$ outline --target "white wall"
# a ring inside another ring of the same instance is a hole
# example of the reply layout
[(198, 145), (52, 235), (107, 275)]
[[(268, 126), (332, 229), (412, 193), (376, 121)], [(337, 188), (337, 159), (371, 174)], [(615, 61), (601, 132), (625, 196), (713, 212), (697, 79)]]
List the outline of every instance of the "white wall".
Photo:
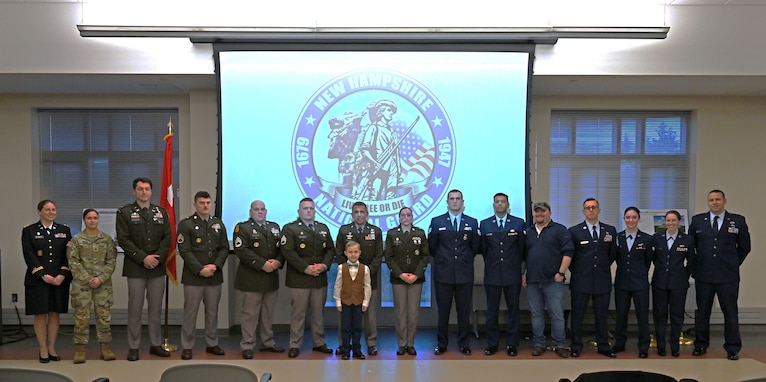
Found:
[[(766, 323), (766, 302), (759, 296), (766, 283), (760, 274), (765, 265), (759, 235), (766, 227), (766, 211), (760, 197), (766, 186), (761, 167), (763, 162), (762, 142), (766, 141), (766, 97), (685, 97), (629, 96), (611, 97), (533, 96), (531, 113), (532, 195), (534, 200), (548, 200), (548, 140), (550, 111), (554, 109), (689, 110), (694, 112), (692, 181), (689, 187), (694, 211), (706, 211), (705, 194), (711, 188), (726, 190), (729, 210), (745, 214), (753, 236), (753, 252), (743, 267), (740, 307), (758, 312), (751, 321)], [(11, 311), (10, 294), (17, 293), (23, 298), (23, 263), (20, 241), (20, 228), (38, 219), (34, 206), (41, 199), (33, 113), (35, 108), (80, 107), (174, 107), (179, 109), (180, 203), (178, 207), (182, 217), (193, 212), (188, 196), (200, 188), (215, 192), (217, 152), (217, 110), (215, 89), (200, 89), (177, 95), (0, 94), (0, 172), (6, 176), (0, 184), (5, 219), (0, 238), (3, 311)], [(740, 6), (722, 10), (715, 7), (673, 7), (669, 17), (671, 32), (668, 40), (637, 43), (614, 41), (585, 46), (582, 41), (562, 41), (556, 46), (538, 48), (535, 75), (608, 75), (619, 81), (620, 75), (766, 75), (766, 30), (766, 7)], [(79, 19), (78, 3), (0, 3), (0, 74), (157, 74), (166, 75), (201, 74), (213, 76), (212, 47), (193, 45), (186, 40), (141, 40), (126, 48), (126, 40), (80, 39), (75, 26)], [(123, 278), (115, 277), (116, 310), (125, 310), (127, 301)], [(281, 293), (277, 323), (289, 322), (287, 293)], [(171, 286), (171, 309), (182, 308), (182, 288)], [(235, 323), (233, 310), (222, 308), (219, 325), (224, 328)], [(220, 303), (222, 307), (230, 305), (228, 292)], [(268, 203), (296, 203), (292, 200), (275, 200)]]

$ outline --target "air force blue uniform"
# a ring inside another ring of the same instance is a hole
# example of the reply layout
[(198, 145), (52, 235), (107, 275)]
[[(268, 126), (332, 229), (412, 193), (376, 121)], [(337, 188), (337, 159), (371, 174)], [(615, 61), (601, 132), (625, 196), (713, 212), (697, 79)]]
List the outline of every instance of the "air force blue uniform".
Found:
[(570, 287), (572, 296), (571, 325), (571, 348), (573, 352), (580, 352), (583, 346), (582, 335), (582, 325), (589, 298), (592, 298), (596, 324), (596, 340), (598, 344), (598, 351), (607, 352), (611, 350), (608, 341), (607, 317), (612, 283), (610, 266), (617, 256), (616, 229), (612, 226), (599, 222), (599, 240), (594, 239), (586, 223), (586, 221), (569, 228), (574, 243), (575, 251), (569, 269), (571, 273)]
[(695, 279), (696, 297), (698, 310), (695, 321), (696, 336), (695, 347), (705, 349), (709, 346), (709, 326), (713, 299), (716, 293), (724, 316), (724, 334), (725, 340), (724, 349), (728, 352), (738, 353), (742, 346), (738, 325), (738, 307), (737, 303), (740, 278), (739, 269), (751, 249), (750, 235), (744, 216), (724, 212), (717, 231), (713, 229), (709, 211), (694, 216), (689, 227), (689, 232), (694, 240), (696, 248), (696, 255), (690, 263), (692, 275)]
[(652, 236), (639, 230), (633, 238), (632, 248), (628, 246), (628, 235), (625, 230), (617, 234), (617, 269), (614, 282), (615, 296), (615, 302), (617, 317), (614, 348), (618, 350), (624, 350), (627, 336), (628, 315), (632, 299), (634, 306), (639, 329), (638, 338), (638, 351), (643, 352), (648, 351), (650, 341), (648, 311), (649, 313), (649, 289), (648, 272), (653, 256)]
[(674, 241), (669, 241), (665, 232), (653, 235), (654, 256), (653, 261), (655, 266), (652, 281), (653, 312), (657, 345), (658, 351), (664, 351), (666, 346), (666, 333), (668, 318), (669, 316), (671, 328), (669, 341), (672, 353), (679, 353), (679, 339), (684, 320), (686, 297), (689, 285), (689, 270), (687, 266), (694, 254), (694, 242), (691, 236), (678, 232)]
[(437, 347), (446, 348), (448, 341), (448, 327), (453, 295), (455, 300), (458, 323), (458, 344), (460, 348), (469, 348), (469, 341), (470, 327), (469, 323), (474, 275), (473, 261), (476, 254), (480, 253), (480, 234), (477, 220), (462, 213), (456, 230), (448, 212), (432, 219), (428, 238), (430, 252), (433, 258), (433, 277), (438, 316), (437, 329)]
[(508, 311), (507, 316), (508, 328), (506, 332), (506, 346), (516, 348), (519, 342), (519, 300), (521, 284), (522, 266), (525, 250), (525, 224), (522, 219), (507, 214), (503, 219), (493, 216), (481, 221), (480, 227), (481, 237), (481, 253), (484, 258), (484, 285), (487, 303), (486, 319), (487, 337), (487, 348), (497, 348), (499, 341), (499, 326), (498, 319), (501, 294), (505, 295), (506, 306)]

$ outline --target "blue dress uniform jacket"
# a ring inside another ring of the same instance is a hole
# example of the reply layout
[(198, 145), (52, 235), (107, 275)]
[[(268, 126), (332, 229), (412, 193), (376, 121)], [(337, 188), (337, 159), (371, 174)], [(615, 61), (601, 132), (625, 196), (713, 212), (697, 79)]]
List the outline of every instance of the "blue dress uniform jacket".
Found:
[(488, 285), (503, 286), (521, 284), (522, 264), (524, 260), (525, 246), (525, 222), (516, 216), (506, 215), (503, 229), (498, 227), (496, 215), (480, 221), (481, 241), (481, 253), (484, 258), (484, 284)]
[(694, 216), (689, 227), (689, 233), (695, 242), (696, 256), (690, 259), (692, 275), (696, 280), (713, 284), (739, 282), (740, 278), (739, 268), (751, 250), (751, 242), (748, 227), (743, 216), (726, 212), (719, 223), (720, 229), (718, 233), (714, 232), (708, 212)]
[(610, 267), (617, 257), (616, 230), (613, 226), (599, 222), (599, 241), (594, 240), (585, 222), (579, 224), (569, 228), (574, 244), (575, 250), (569, 269), (571, 273), (570, 290), (578, 292), (594, 294), (610, 293), (612, 288), (611, 271)]
[(280, 242), (282, 253), (287, 263), (286, 280), (286, 286), (291, 288), (314, 289), (328, 286), (327, 271), (317, 277), (304, 273), (305, 269), (312, 264), (323, 263), (329, 271), (335, 254), (334, 244), (329, 229), (325, 224), (315, 221), (313, 231), (306, 226), (300, 219), (284, 225)]
[[(49, 312), (67, 313), (69, 304), (69, 292), (72, 276), (67, 257), (67, 245), (72, 238), (70, 227), (54, 222), (48, 231), (39, 220), (37, 223), (29, 225), (22, 230), (22, 246), (24, 258), (27, 268), (24, 279), (25, 291), (25, 311), (26, 315), (45, 314)], [(61, 285), (57, 286), (45, 283), (42, 279), (45, 274), (55, 277), (61, 274), (66, 278)]]
[(265, 292), (277, 290), (279, 286), (279, 272), (275, 271), (267, 273), (262, 268), (268, 260), (274, 259), (280, 263), (280, 268), (284, 266), (285, 261), (280, 249), (281, 230), (278, 224), (267, 220), (262, 227), (252, 219), (242, 222), (238, 223), (233, 233), (234, 251), (240, 262), (237, 268), (234, 285), (235, 289), (247, 292)]
[(371, 285), (373, 290), (378, 289), (378, 275), (383, 257), (383, 237), (382, 230), (377, 226), (370, 224), (365, 224), (362, 233), (358, 233), (355, 224), (353, 223), (341, 226), (338, 232), (336, 243), (336, 260), (338, 264), (347, 262), (347, 258), (344, 254), (345, 246), (348, 241), (353, 240), (360, 244), (361, 254), (359, 258), (359, 262), (368, 266), (370, 273)]
[(616, 261), (617, 267), (614, 283), (614, 288), (628, 291), (649, 290), (648, 272), (653, 258), (654, 248), (652, 236), (639, 230), (636, 234), (632, 249), (628, 248), (627, 241), (627, 235), (625, 231), (618, 233), (617, 238), (617, 243), (618, 249)]
[(664, 231), (662, 233), (657, 233), (653, 236), (654, 256), (653, 260), (655, 268), (652, 278), (652, 286), (666, 290), (685, 289), (689, 287), (690, 266), (690, 261), (693, 257), (695, 252), (695, 247), (693, 239), (690, 235), (679, 232), (669, 248)]
[(463, 213), (457, 232), (453, 227), (449, 214), (446, 213), (432, 219), (428, 237), (430, 252), (433, 259), (433, 275), (434, 281), (447, 284), (456, 284), (473, 283), (474, 277), (473, 261), (476, 254), (481, 253), (480, 234), (477, 220)]
[(68, 244), (72, 238), (70, 228), (66, 225), (54, 222), (48, 231), (39, 220), (37, 223), (26, 226), (22, 231), (22, 246), (24, 258), (27, 268), (24, 280), (24, 286), (43, 286), (48, 285), (42, 279), (45, 274), (55, 277), (60, 274), (65, 276), (67, 286), (72, 278), (66, 254)]
[[(219, 218), (210, 215), (206, 222), (196, 213), (178, 223), (178, 234), (177, 238), (179, 255), (184, 259), (182, 278), (182, 284), (198, 286), (218, 285), (223, 283), (223, 267), (227, 259), (229, 250), (228, 237), (225, 226)], [(204, 277), (198, 274), (206, 264), (214, 264), (217, 269), (212, 277)]]

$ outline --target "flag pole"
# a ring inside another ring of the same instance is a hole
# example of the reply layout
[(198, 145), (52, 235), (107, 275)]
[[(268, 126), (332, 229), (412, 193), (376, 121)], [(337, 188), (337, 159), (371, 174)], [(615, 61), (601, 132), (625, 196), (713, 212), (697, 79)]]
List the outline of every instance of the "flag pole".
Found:
[(167, 255), (166, 262), (165, 294), (164, 313), (164, 335), (162, 347), (167, 351), (172, 352), (177, 351), (178, 347), (177, 345), (169, 343), (169, 288), (171, 275), (173, 278), (173, 283), (177, 285), (176, 266), (175, 256), (176, 252), (175, 213), (172, 188), (172, 119), (169, 119), (168, 125), (168, 133), (164, 138), (166, 144), (164, 161), (163, 166), (161, 200), (161, 204), (168, 212), (171, 228), (171, 246)]

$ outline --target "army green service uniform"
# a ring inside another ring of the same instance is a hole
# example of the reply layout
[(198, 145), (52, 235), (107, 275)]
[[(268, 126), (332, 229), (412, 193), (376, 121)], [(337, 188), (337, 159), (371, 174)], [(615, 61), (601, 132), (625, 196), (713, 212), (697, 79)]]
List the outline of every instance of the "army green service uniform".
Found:
[[(91, 312), (91, 305), (95, 309), (97, 341), (101, 343), (111, 342), (111, 314), (110, 309), (114, 302), (112, 281), (112, 277), (116, 264), (116, 246), (114, 240), (107, 234), (101, 231), (95, 236), (89, 236), (83, 231), (74, 236), (67, 253), (69, 263), (73, 278), (71, 286), (71, 303), (74, 310), (74, 344), (88, 344)], [(102, 284), (94, 289), (89, 286), (89, 281), (94, 278), (98, 278)]]
[[(398, 345), (407, 349), (414, 349), (414, 343), (422, 292), (426, 269), (429, 263), (429, 248), (425, 231), (420, 228), (412, 226), (409, 231), (404, 231), (400, 225), (388, 231), (386, 239), (386, 248), (384, 254), (385, 261), (391, 270), (390, 279), (393, 289), (394, 305), (396, 319), (395, 323)], [(417, 280), (413, 284), (409, 284), (400, 279), (401, 273), (411, 273), (417, 276)]]
[(281, 242), (282, 253), (287, 263), (286, 280), (286, 286), (290, 288), (292, 304), (290, 338), (290, 348), (300, 348), (303, 339), (306, 312), (310, 304), (312, 315), (310, 324), (312, 332), (313, 347), (327, 346), (324, 338), (323, 315), (324, 304), (327, 298), (327, 272), (315, 276), (304, 273), (309, 265), (321, 263), (329, 270), (335, 254), (333, 242), (329, 229), (324, 223), (313, 222), (313, 231), (308, 225), (299, 219), (284, 226)]
[[(194, 345), (197, 315), (199, 308), (200, 302), (204, 303), (206, 347), (212, 347), (217, 346), (217, 329), (218, 307), (221, 296), (223, 279), (223, 267), (227, 259), (229, 247), (226, 229), (222, 221), (216, 217), (210, 215), (206, 221), (196, 213), (179, 222), (177, 232), (178, 251), (184, 261), (182, 279), (184, 286), (184, 312), (182, 326), (181, 341), (182, 349), (192, 349)], [(216, 266), (216, 270), (212, 277), (206, 277), (199, 275), (204, 266), (212, 263)]]
[[(171, 229), (167, 211), (163, 208), (153, 204), (146, 208), (139, 207), (137, 203), (133, 202), (118, 209), (116, 219), (116, 227), (117, 243), (124, 252), (123, 276), (128, 278), (128, 308), (127, 339), (129, 349), (139, 349), (141, 334), (141, 321), (144, 298), (147, 302), (149, 338), (151, 347), (162, 346), (161, 326), (162, 306), (165, 288), (166, 262), (167, 255), (171, 244)], [(152, 254), (158, 255), (159, 265), (153, 269), (144, 268), (143, 262), (146, 257)]]
[(268, 260), (273, 259), (280, 263), (280, 269), (285, 262), (280, 250), (281, 229), (277, 223), (269, 221), (259, 224), (253, 218), (240, 223), (235, 227), (233, 236), (234, 250), (240, 262), (236, 272), (234, 287), (243, 292), (242, 310), (240, 315), (242, 336), (240, 344), (242, 350), (252, 350), (256, 342), (256, 329), (260, 329), (261, 348), (274, 349), (275, 345), (272, 328), (279, 285), (279, 270), (268, 272), (264, 271), (263, 267)]

